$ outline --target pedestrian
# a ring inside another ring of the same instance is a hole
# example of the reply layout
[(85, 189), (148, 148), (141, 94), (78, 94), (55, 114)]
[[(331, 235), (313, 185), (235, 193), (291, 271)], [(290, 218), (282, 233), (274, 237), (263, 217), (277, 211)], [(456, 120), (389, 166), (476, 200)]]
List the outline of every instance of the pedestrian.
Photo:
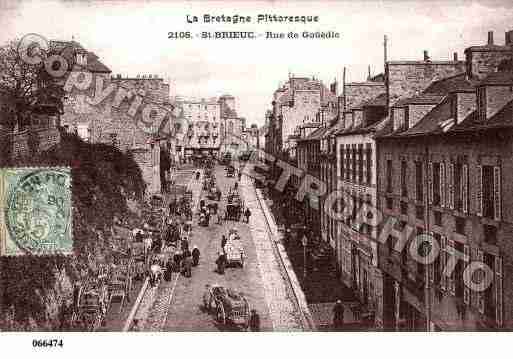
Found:
[(217, 272), (222, 275), (223, 273), (224, 275), (226, 264), (226, 254), (225, 256), (224, 252), (219, 252), (218, 255), (219, 255), (217, 261), (216, 259), (217, 268)]
[(336, 331), (343, 329), (344, 321), (344, 306), (341, 301), (342, 300), (338, 299), (335, 304), (333, 308), (333, 326)]
[(154, 260), (153, 263), (150, 268), (150, 283), (152, 287), (156, 286), (160, 280), (162, 275), (162, 270), (158, 260)]
[(197, 246), (195, 245), (193, 248), (192, 252), (193, 266), (197, 266), (199, 264), (200, 252)]
[(259, 332), (260, 330), (260, 319), (259, 315), (255, 309), (252, 309), (251, 312), (249, 322), (249, 327), (251, 331), (255, 332)]
[(167, 259), (166, 266), (166, 270), (164, 274), (164, 280), (166, 281), (170, 281), (172, 278), (172, 274), (174, 267), (174, 262), (172, 258), (171, 257)]
[(181, 264), (182, 259), (182, 255), (181, 251), (177, 250), (174, 255), (173, 257), (174, 265), (174, 271), (179, 273)]
[(247, 207), (244, 213), (245, 219), (247, 224), (248, 222), (249, 224), (249, 219), (251, 215), (251, 211), (250, 211), (249, 207)]
[(190, 278), (192, 275), (192, 258), (189, 254), (189, 256), (184, 256), (183, 263), (183, 268), (182, 273), (185, 277)]
[(189, 249), (189, 245), (188, 240), (186, 236), (184, 236), (183, 238), (182, 236), (181, 247), (182, 252)]
[(224, 234), (222, 237), (221, 243), (221, 247), (223, 250), (224, 252), (224, 248), (226, 244), (227, 240), (226, 236)]
[(240, 183), (241, 179), (242, 174), (240, 170), (238, 172), (238, 180)]

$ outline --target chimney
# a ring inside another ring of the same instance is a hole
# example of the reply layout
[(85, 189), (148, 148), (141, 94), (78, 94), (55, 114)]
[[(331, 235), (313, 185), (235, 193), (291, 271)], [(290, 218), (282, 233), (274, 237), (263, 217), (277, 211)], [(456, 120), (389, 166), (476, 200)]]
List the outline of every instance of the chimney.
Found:
[(453, 54), (453, 59), (456, 63), (458, 60), (458, 54), (459, 53), (455, 52)]
[(488, 31), (488, 40), (487, 44), (489, 45), (493, 45), (493, 31)]
[(505, 33), (505, 45), (508, 46), (513, 46), (513, 30), (511, 30)]
[(424, 61), (428, 61), (430, 60), (428, 55), (428, 51), (426, 50), (423, 51), (424, 55)]

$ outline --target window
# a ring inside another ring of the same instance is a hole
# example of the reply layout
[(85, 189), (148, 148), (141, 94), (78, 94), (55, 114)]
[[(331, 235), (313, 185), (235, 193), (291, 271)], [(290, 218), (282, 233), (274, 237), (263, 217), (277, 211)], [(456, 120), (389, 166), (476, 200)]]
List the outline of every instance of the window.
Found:
[(371, 184), (372, 182), (372, 149), (369, 145), (366, 150), (367, 154), (366, 155), (366, 177), (367, 175), (366, 182), (367, 184)]
[(482, 213), (483, 217), (490, 218), (494, 219), (494, 202), (494, 166), (482, 166)]
[(389, 256), (393, 253), (394, 243), (394, 237), (390, 235), (389, 235), (387, 239), (387, 247)]
[(438, 206), (441, 204), (441, 189), (440, 182), (441, 178), (440, 173), (440, 163), (433, 163), (432, 166), (432, 178), (433, 184), (432, 182), (433, 190), (433, 205)]
[(423, 166), (422, 162), (416, 160), (415, 165), (415, 171), (416, 191), (416, 200), (422, 202), (424, 197), (423, 171)]
[[(422, 262), (418, 262), (416, 263), (417, 267), (417, 272), (416, 274), (418, 279), (423, 279), (425, 276), (425, 266)], [(418, 255), (422, 258), (424, 258), (429, 252), (428, 253), (428, 248), (426, 248), (427, 242), (423, 242), (422, 245), (417, 247)], [(416, 235), (419, 236), (423, 234), (424, 233), (424, 229), (420, 227), (416, 227)]]
[[(458, 260), (453, 274), (455, 283), (455, 293), (456, 297), (462, 298), (464, 294), (464, 286), (465, 288), (463, 277), (463, 273), (466, 266), (462, 260)], [(455, 250), (461, 254), (465, 253), (464, 252), (464, 245), (459, 242), (452, 241)]]
[(340, 148), (340, 175), (343, 180), (344, 178), (344, 174), (345, 168), (344, 164), (345, 160), (344, 155), (345, 157), (344, 146), (345, 145), (341, 145)]
[(403, 201), (402, 200), (400, 204), (401, 210), (401, 214), (406, 215), (407, 215), (408, 205), (408, 203)]
[(355, 183), (356, 183), (357, 167), (356, 168), (357, 163), (356, 158), (357, 150), (355, 145), (352, 145), (352, 167), (351, 165), (352, 173), (352, 182)]
[(489, 225), (483, 225), (483, 228), (484, 242), (489, 244), (496, 245), (497, 241), (497, 227)]
[(388, 209), (392, 210), (393, 208), (393, 198), (389, 197), (386, 198), (386, 203), (387, 209)]
[(424, 206), (420, 205), (417, 205), (416, 208), (416, 218), (419, 219), (423, 219), (424, 217)]
[(407, 163), (404, 159), (402, 162), (401, 160), (401, 195), (402, 197), (406, 197), (408, 196), (407, 189)]
[(391, 193), (392, 193), (392, 160), (387, 160), (386, 163), (386, 192)]
[(359, 144), (358, 147), (358, 183), (363, 183), (363, 144)]
[(485, 88), (483, 87), (478, 87), (477, 89), (478, 109), (477, 108), (478, 114), (478, 119), (482, 121), (486, 120), (486, 103)]
[(455, 217), (455, 231), (456, 233), (464, 235), (465, 233), (465, 218), (459, 217)]
[[(435, 285), (438, 286), (440, 283), (441, 278), (441, 274), (443, 270), (440, 265), (440, 255), (437, 255), (435, 260), (433, 263), (433, 280)], [(437, 233), (433, 233), (433, 239), (438, 243), (440, 250), (442, 250), (441, 243), (441, 235)]]
[(442, 226), (442, 213), (439, 211), (434, 211), (434, 221), (435, 225), (440, 226)]

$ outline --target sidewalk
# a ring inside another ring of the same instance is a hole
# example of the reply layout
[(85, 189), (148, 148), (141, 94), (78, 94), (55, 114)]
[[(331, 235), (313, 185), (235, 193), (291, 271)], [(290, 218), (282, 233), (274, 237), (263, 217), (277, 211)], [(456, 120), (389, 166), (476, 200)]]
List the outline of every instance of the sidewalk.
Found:
[(261, 208), (251, 181), (247, 176), (243, 176), (240, 185), (241, 193), (244, 199), (246, 206), (250, 208), (251, 213), (250, 224), (251, 236), (255, 246), (265, 297), (273, 325), (273, 331), (302, 331), (301, 320), (295, 304), (293, 300), (293, 293), (291, 293), (273, 248), (272, 238), (270, 237), (265, 216)]
[[(310, 261), (307, 252), (306, 265), (307, 269), (305, 277), (305, 268), (303, 247), (299, 238), (292, 237), (285, 247), (290, 261), (306, 297), (310, 309), (319, 331), (328, 331), (332, 330), (332, 323), (333, 315), (332, 310), (335, 303), (339, 298), (345, 304), (345, 316), (346, 330), (368, 330), (369, 328), (356, 319), (350, 307), (358, 305), (359, 301), (353, 291), (349, 288), (338, 278), (338, 274), (335, 268), (331, 266), (315, 268)], [(284, 217), (278, 211), (275, 205), (268, 206), (277, 220)], [(267, 201), (272, 202), (269, 198)]]

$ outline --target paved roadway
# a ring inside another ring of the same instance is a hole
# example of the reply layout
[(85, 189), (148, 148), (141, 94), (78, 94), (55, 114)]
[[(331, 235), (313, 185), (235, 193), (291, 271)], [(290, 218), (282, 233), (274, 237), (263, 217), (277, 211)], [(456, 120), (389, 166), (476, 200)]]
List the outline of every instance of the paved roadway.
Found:
[[(243, 292), (247, 298), (252, 309), (256, 309), (260, 315), (262, 331), (282, 330), (286, 331), (301, 330), (300, 320), (286, 279), (269, 237), (264, 215), (256, 198), (252, 182), (245, 177), (239, 185), (241, 193), (252, 214), (249, 225), (242, 222), (228, 221), (218, 224), (211, 222), (209, 227), (198, 226), (198, 215), (194, 212), (191, 246), (197, 245), (201, 252), (200, 265), (193, 269), (191, 279), (175, 273), (170, 282), (163, 281), (157, 288), (149, 288), (142, 301), (136, 316), (143, 331), (224, 331), (238, 329), (219, 326), (215, 320), (215, 315), (204, 312), (202, 306), (202, 298), (207, 284), (220, 284)], [(243, 268), (238, 266), (227, 268), (223, 276), (216, 272), (215, 261), (221, 248), (221, 238), (232, 227), (236, 227), (241, 236), (247, 257)], [(201, 191), (203, 175), (199, 181), (195, 180), (192, 170), (183, 170), (178, 172), (175, 178), (177, 184), (188, 184), (193, 193), (193, 206), (201, 199), (208, 201)], [(224, 167), (216, 166), (214, 173), (223, 194), (220, 204), (220, 212), (224, 212), (227, 190), (235, 184), (236, 179), (225, 177)]]
[[(201, 252), (200, 265), (193, 269), (192, 278), (179, 277), (169, 307), (165, 324), (161, 329), (165, 331), (215, 331), (232, 330), (236, 328), (224, 328), (217, 325), (214, 314), (205, 313), (202, 309), (202, 298), (206, 284), (220, 284), (243, 292), (249, 301), (251, 308), (256, 309), (260, 315), (261, 323), (261, 330), (268, 331), (274, 329), (270, 318), (262, 284), (256, 250), (251, 237), (248, 225), (241, 222), (227, 221), (220, 225), (211, 222), (209, 227), (202, 227), (197, 225), (197, 218), (195, 214), (191, 245), (197, 245)], [(244, 267), (228, 267), (223, 276), (215, 272), (216, 267), (215, 261), (221, 248), (221, 237), (232, 227), (238, 228), (247, 256)], [(220, 204), (220, 210), (223, 212), (228, 189), (235, 184), (235, 179), (225, 177), (224, 167), (216, 166), (215, 171), (217, 182), (223, 194)], [(207, 201), (206, 197), (201, 197)]]

